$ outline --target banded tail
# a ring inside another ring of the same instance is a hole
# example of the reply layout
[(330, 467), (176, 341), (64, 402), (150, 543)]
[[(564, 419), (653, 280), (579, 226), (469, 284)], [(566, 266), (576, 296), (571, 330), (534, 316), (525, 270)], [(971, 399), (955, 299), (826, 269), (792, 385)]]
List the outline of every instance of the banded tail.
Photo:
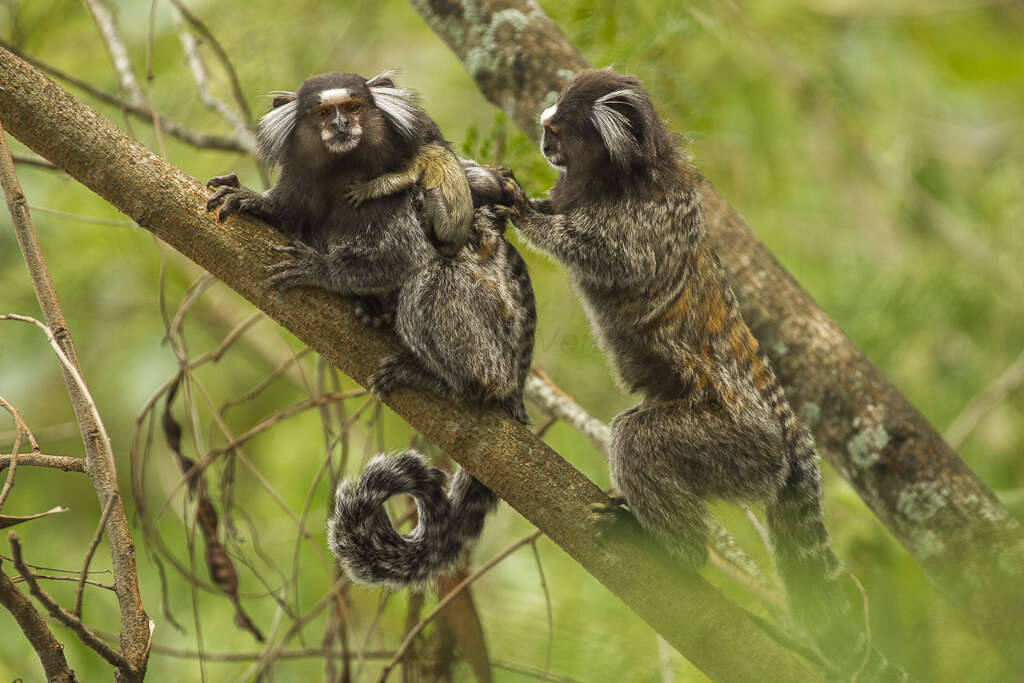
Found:
[(808, 429), (798, 421), (776, 380), (771, 387), (769, 399), (781, 422), (783, 439), (789, 459), (789, 473), (775, 500), (767, 506), (766, 513), (777, 569), (785, 586), (793, 616), (801, 627), (813, 638), (827, 661), (836, 669), (835, 673), (844, 678), (851, 677), (864, 682), (911, 681), (906, 672), (891, 662), (868, 642), (862, 612), (854, 607), (851, 596), (844, 583), (852, 586), (840, 561), (832, 551), (828, 532), (824, 524), (821, 504), (820, 473), (816, 463), (813, 438)]
[[(372, 459), (358, 480), (346, 480), (339, 485), (335, 493), (334, 510), (327, 523), (328, 545), (347, 575), (355, 582), (386, 585), (394, 589), (427, 583), (435, 577), (454, 570), (462, 551), (476, 540), (482, 531), (485, 516), (495, 507), (497, 496), (461, 468), (455, 475), (447, 496), (443, 490), (447, 474), (442, 470), (432, 466), (415, 450), (407, 450), (394, 456), (378, 455)], [(419, 515), (418, 525), (410, 534), (403, 536), (395, 531), (383, 505), (389, 497), (402, 493), (411, 495), (415, 500)]]

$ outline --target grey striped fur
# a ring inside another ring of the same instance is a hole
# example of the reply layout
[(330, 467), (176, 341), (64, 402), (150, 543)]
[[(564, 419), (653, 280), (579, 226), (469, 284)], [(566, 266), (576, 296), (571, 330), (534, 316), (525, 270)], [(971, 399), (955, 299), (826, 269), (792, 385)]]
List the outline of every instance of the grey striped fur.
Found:
[[(637, 79), (602, 70), (581, 72), (565, 87), (555, 106), (545, 112), (542, 148), (549, 160), (566, 168), (550, 191), (550, 201), (529, 201), (515, 182), (506, 182), (505, 193), (513, 206), (512, 223), (526, 239), (564, 264), (585, 308), (593, 332), (626, 389), (642, 393), (642, 403), (612, 419), (609, 464), (612, 482), (644, 529), (691, 569), (707, 561), (707, 498), (765, 504), (777, 564), (796, 617), (840, 671), (848, 676), (864, 660), (864, 634), (840, 585), (845, 574), (830, 546), (821, 511), (819, 474), (810, 433), (796, 419), (767, 360), (741, 316), (737, 302), (709, 242), (700, 196), (703, 179), (683, 158)], [(905, 674), (872, 652), (862, 680), (898, 679)]]

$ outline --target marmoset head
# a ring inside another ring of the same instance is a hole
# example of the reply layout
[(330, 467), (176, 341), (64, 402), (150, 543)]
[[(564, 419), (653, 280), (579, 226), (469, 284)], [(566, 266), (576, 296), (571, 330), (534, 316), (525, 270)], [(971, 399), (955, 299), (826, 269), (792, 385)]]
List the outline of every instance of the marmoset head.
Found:
[(391, 78), (392, 72), (384, 72), (368, 80), (356, 74), (332, 73), (314, 76), (305, 80), (297, 91), (278, 91), (274, 93), (273, 109), (260, 119), (257, 128), (258, 153), (269, 166), (275, 166), (284, 156), (308, 165), (322, 165), (350, 155), (362, 148), (373, 147), (377, 156), (400, 147), (417, 147), (430, 132), (430, 128), (413, 92), (396, 87)]
[(611, 164), (617, 170), (626, 171), (658, 162), (666, 152), (672, 154), (672, 140), (655, 113), (647, 93), (637, 78), (604, 69), (584, 71), (575, 76), (562, 91), (555, 105), (545, 110), (540, 117), (543, 133), (541, 148), (544, 155), (555, 168), (568, 173), (595, 173)]

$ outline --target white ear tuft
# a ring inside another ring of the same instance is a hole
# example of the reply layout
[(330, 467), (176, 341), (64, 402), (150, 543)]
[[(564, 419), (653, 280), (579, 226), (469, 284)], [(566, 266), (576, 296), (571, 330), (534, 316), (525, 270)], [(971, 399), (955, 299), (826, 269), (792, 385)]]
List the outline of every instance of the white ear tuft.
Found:
[(553, 105), (543, 111), (540, 116), (540, 123), (542, 126), (546, 126), (548, 122), (552, 119), (555, 114), (557, 110), (557, 105)]
[(643, 96), (631, 89), (623, 88), (609, 93), (597, 99), (593, 105), (592, 120), (599, 132), (613, 162), (620, 167), (626, 167), (640, 152), (640, 145), (628, 117), (613, 106), (638, 108), (643, 102)]
[(391, 70), (381, 73), (368, 80), (366, 84), (370, 91), (377, 106), (392, 124), (400, 135), (408, 142), (413, 143), (417, 140), (418, 124), (421, 111), (418, 102), (418, 97), (415, 92), (395, 86), (391, 78), (396, 72)]
[(289, 91), (273, 91), (272, 95), (276, 106), (259, 120), (257, 127), (257, 153), (269, 167), (275, 166), (287, 140), (295, 126), (297, 107), (297, 93)]

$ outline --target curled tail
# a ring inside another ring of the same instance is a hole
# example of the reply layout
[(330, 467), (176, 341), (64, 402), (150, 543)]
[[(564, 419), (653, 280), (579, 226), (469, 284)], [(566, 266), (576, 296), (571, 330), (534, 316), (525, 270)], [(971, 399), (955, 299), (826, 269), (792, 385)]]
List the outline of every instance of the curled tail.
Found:
[[(453, 478), (449, 493), (445, 495), (444, 486), (447, 475), (443, 470), (429, 465), (425, 458), (413, 449), (392, 456), (378, 455), (372, 459), (358, 480), (346, 480), (339, 485), (335, 493), (334, 510), (327, 523), (328, 545), (351, 580), (362, 583), (382, 584), (395, 588), (426, 583), (436, 576), (453, 570), (463, 549), (477, 539), (482, 531), (484, 518), (497, 502), (497, 496), (462, 469)], [(389, 497), (405, 493), (415, 498), (419, 516), (418, 524), (410, 534), (403, 536), (395, 531), (383, 505)]]

